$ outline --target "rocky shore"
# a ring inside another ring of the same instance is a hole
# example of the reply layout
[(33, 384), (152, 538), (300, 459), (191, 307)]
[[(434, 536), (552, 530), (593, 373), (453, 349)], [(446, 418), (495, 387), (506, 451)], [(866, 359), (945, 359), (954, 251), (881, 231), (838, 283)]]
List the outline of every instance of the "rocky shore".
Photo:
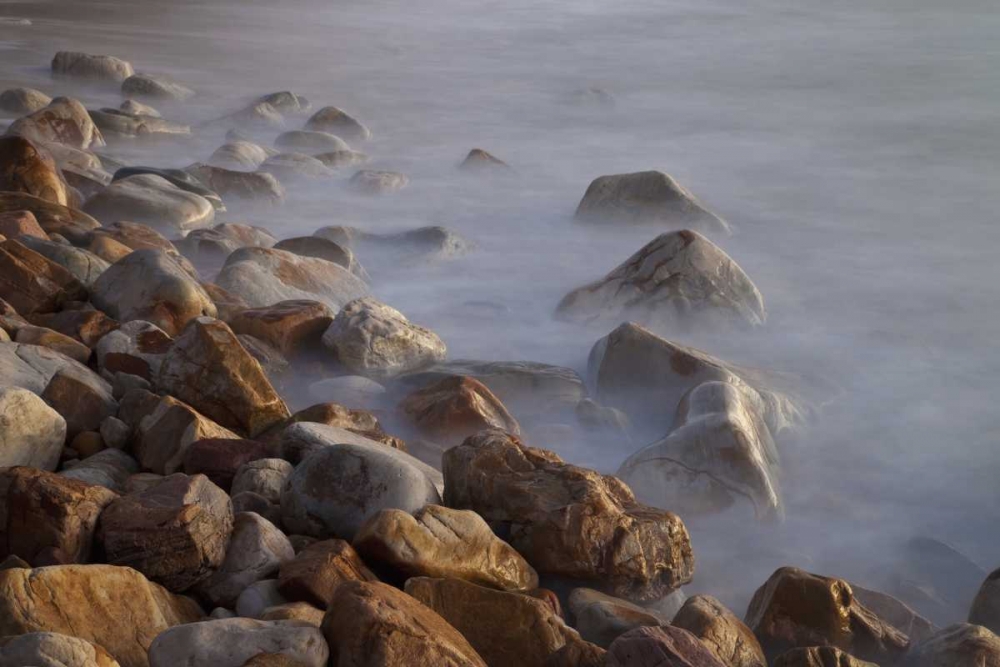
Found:
[[(573, 224), (610, 229), (643, 227), (652, 239), (624, 261), (551, 305), (555, 319), (605, 326), (589, 353), (587, 374), (545, 362), (451, 359), (443, 336), (380, 299), (364, 258), (374, 255), (403, 266), (477, 252), (473, 244), (449, 228), (428, 225), (386, 235), (351, 226), (325, 226), (304, 237), (242, 223), (230, 211), (283, 205), (301, 182), (334, 183), (377, 202), (412, 186), (406, 173), (365, 167), (364, 145), (377, 133), (343, 109), (287, 92), (270, 93), (195, 127), (160, 113), (197, 97), (199, 91), (107, 55), (60, 52), (51, 60), (52, 83), (120, 89), (121, 107), (90, 109), (77, 100), (22, 87), (0, 92), (0, 111), (15, 118), (0, 137), (0, 667), (273, 667), (463, 665), (565, 667), (893, 667), (1000, 666), (1000, 569), (989, 576), (934, 539), (912, 543), (915, 561), (949, 570), (951, 588), (937, 586), (927, 568), (898, 572), (898, 585), (887, 592), (787, 564), (760, 583), (746, 610), (729, 609), (714, 595), (683, 592), (696, 577), (699, 555), (684, 520), (735, 512), (762, 523), (783, 520), (782, 449), (822, 414), (822, 397), (806, 379), (740, 365), (660, 336), (658, 326), (762, 328), (769, 317), (761, 291), (724, 248), (731, 226), (672, 177), (658, 170), (606, 175), (584, 185)], [(593, 438), (633, 444), (613, 476), (563, 460), (544, 440), (569, 425)], [(182, 170), (156, 162), (157, 145), (193, 135), (221, 137), (217, 149)], [(517, 167), (476, 147), (455, 166), (476, 180), (502, 177)], [(317, 400), (298, 410), (290, 397), (304, 391)], [(150, 161), (132, 162), (116, 149), (125, 145)]]

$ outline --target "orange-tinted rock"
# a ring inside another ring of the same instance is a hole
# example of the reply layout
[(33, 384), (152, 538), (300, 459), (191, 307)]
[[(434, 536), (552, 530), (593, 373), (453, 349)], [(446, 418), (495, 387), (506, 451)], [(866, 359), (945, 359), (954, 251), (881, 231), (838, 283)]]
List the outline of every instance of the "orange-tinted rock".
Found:
[(369, 570), (350, 544), (342, 540), (333, 539), (314, 543), (299, 552), (293, 559), (282, 564), (279, 573), (279, 591), (287, 600), (306, 602), (325, 610), (334, 599), (334, 591), (344, 581), (378, 581), (377, 577)]
[(48, 241), (49, 236), (39, 225), (37, 220), (31, 211), (24, 210), (22, 211), (12, 211), (0, 213), (0, 234), (8, 238), (15, 238), (20, 235), (25, 235), (34, 236)]
[(133, 249), (108, 235), (98, 234), (91, 237), (88, 242), (86, 249), (112, 264), (116, 262), (132, 252)]
[[(238, 439), (237, 435), (204, 416), (188, 405), (170, 396), (160, 398), (150, 394), (157, 401), (150, 406), (147, 400), (142, 407), (143, 413), (137, 423), (138, 441), (134, 449), (136, 457), (144, 469), (161, 474), (171, 474), (181, 470), (187, 449), (195, 442), (206, 439), (223, 438)], [(122, 413), (126, 407), (126, 397), (122, 402)], [(119, 417), (128, 423), (133, 423), (125, 419), (120, 412)]]
[(484, 429), (500, 429), (515, 435), (520, 434), (520, 426), (500, 401), (487, 387), (477, 380), (464, 376), (452, 376), (443, 379), (408, 395), (399, 407), (418, 428), (430, 438), (456, 444)]
[(235, 333), (250, 335), (274, 345), (284, 356), (291, 357), (301, 352), (321, 349), (321, 337), (332, 321), (334, 314), (327, 305), (317, 301), (296, 300), (280, 302), (268, 307), (244, 310), (230, 319), (229, 323)]
[(690, 632), (702, 641), (713, 654), (727, 667), (767, 667), (767, 662), (760, 644), (752, 631), (718, 600), (711, 596), (692, 596), (686, 601), (672, 621), (672, 625)]
[(85, 381), (73, 372), (59, 371), (53, 375), (40, 396), (65, 419), (67, 424), (67, 433), (70, 438), (83, 431), (97, 431), (105, 418), (116, 415), (119, 406), (105, 386)]
[(101, 237), (110, 239), (133, 250), (152, 249), (158, 249), (163, 251), (189, 274), (196, 277), (198, 273), (188, 260), (182, 256), (176, 247), (167, 238), (151, 227), (140, 223), (124, 221), (120, 221), (93, 230), (88, 237), (89, 242), (93, 243)]
[(859, 660), (841, 650), (828, 646), (793, 649), (779, 656), (773, 663), (773, 667), (878, 667), (875, 663)]
[[(40, 149), (29, 140), (19, 136), (0, 137), (0, 191), (17, 192), (24, 192), (61, 205), (68, 205), (67, 186), (55, 162), (48, 153)], [(0, 227), (0, 232), (8, 236), (13, 236), (4, 231)]]
[(54, 98), (48, 106), (18, 119), (7, 130), (6, 135), (18, 135), (37, 142), (49, 141), (67, 145), (73, 148), (84, 150), (93, 146), (97, 147), (105, 145), (101, 132), (95, 125), (85, 107), (77, 100), (65, 97)]
[(87, 292), (84, 286), (65, 269), (15, 240), (0, 241), (0, 297), (9, 303), (23, 316), (36, 312), (50, 312), (58, 309), (67, 301), (85, 300)]
[(669, 626), (641, 627), (633, 629), (616, 639), (609, 648), (606, 657), (606, 667), (664, 667), (668, 666), (687, 667), (726, 667), (699, 640), (686, 630)]
[(92, 349), (103, 336), (119, 328), (119, 323), (99, 310), (70, 310), (56, 313), (37, 313), (28, 317), (29, 321), (36, 326), (48, 328), (70, 337), (82, 343)]
[(74, 243), (83, 243), (90, 231), (100, 226), (98, 221), (79, 210), (52, 202), (27, 193), (5, 192), (0, 194), (0, 213), (7, 213), (15, 211), (31, 211), (39, 225), (48, 235), (59, 234)]

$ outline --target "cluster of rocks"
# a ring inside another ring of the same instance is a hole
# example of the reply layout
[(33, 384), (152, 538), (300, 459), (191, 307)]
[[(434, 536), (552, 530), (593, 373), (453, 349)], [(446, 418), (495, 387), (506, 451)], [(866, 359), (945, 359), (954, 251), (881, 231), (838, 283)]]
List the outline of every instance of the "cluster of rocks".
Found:
[[(713, 596), (683, 596), (695, 573), (695, 555), (683, 518), (746, 503), (762, 520), (783, 514), (776, 436), (803, 425), (812, 405), (778, 376), (746, 369), (660, 337), (637, 323), (623, 323), (593, 345), (586, 381), (571, 369), (530, 362), (449, 360), (443, 339), (375, 298), (355, 250), (379, 245), (404, 255), (449, 256), (472, 249), (467, 241), (440, 227), (379, 236), (351, 227), (325, 227), (309, 237), (278, 238), (267, 229), (216, 219), (241, 199), (278, 203), (287, 196), (283, 180), (319, 176), (364, 160), (346, 141), (367, 141), (371, 131), (337, 107), (320, 108), (298, 130), (285, 129), (285, 117), (309, 112), (310, 102), (289, 92), (267, 95), (213, 124), (280, 130), (271, 150), (235, 134), (204, 163), (182, 170), (125, 165), (94, 152), (109, 137), (192, 131), (170, 123), (139, 98), (183, 102), (195, 91), (107, 56), (59, 52), (52, 63), (53, 74), (119, 85), (127, 99), (118, 110), (89, 111), (77, 101), (19, 88), (0, 94), (0, 109), (19, 115), (0, 142), (0, 667), (198, 667), (378, 665), (813, 667), (821, 665), (1000, 665), (1000, 572), (986, 578), (967, 623), (939, 629), (893, 597), (837, 579), (783, 567), (759, 588), (742, 620)], [(757, 326), (766, 318), (761, 295), (732, 259), (691, 227), (724, 232), (727, 226), (663, 173), (598, 178), (579, 207), (582, 220), (627, 219), (676, 224), (601, 281), (567, 295), (559, 314), (572, 319), (715, 315)], [(624, 462), (616, 477), (575, 465), (530, 444), (566, 421), (598, 434), (638, 432), (630, 424), (651, 424), (659, 439)], [(361, 170), (349, 180), (359, 192), (389, 192), (407, 185), (403, 174)], [(318, 403), (293, 412), (285, 390), (311, 382)], [(510, 170), (502, 161), (476, 148), (460, 168)]]

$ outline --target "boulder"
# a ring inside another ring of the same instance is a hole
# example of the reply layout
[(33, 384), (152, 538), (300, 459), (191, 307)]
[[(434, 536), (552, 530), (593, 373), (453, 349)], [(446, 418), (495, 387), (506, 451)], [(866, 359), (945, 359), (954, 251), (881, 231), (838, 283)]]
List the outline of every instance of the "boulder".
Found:
[(210, 125), (234, 128), (243, 128), (252, 130), (267, 131), (281, 130), (285, 125), (284, 117), (278, 109), (266, 102), (256, 102), (235, 112), (226, 115), (213, 121)]
[(56, 373), (63, 371), (102, 392), (110, 388), (107, 382), (87, 367), (59, 353), (44, 347), (3, 341), (0, 345), (0, 387), (21, 387), (40, 395)]
[(132, 567), (174, 592), (182, 592), (208, 577), (223, 564), (233, 527), (233, 513), (229, 497), (203, 475), (174, 474), (155, 482), (143, 491), (114, 500), (102, 513), (98, 536), (108, 563)]
[(699, 595), (688, 598), (671, 622), (673, 626), (686, 630), (702, 641), (711, 652), (727, 667), (767, 667), (767, 662), (763, 650), (753, 632), (717, 599), (709, 596)]
[(422, 227), (389, 234), (378, 234), (367, 232), (355, 227), (333, 226), (318, 229), (314, 235), (333, 241), (364, 255), (369, 252), (385, 254), (389, 259), (407, 262), (426, 260), (444, 259), (467, 254), (473, 247), (469, 241), (450, 229), (439, 226)]
[(401, 591), (385, 584), (373, 582), (345, 582), (336, 591), (336, 604), (328, 611), (323, 623), (322, 630), (330, 648), (331, 664), (361, 667), (407, 667), (417, 665), (434, 665), (438, 667), (485, 667), (486, 663), (460, 633), (432, 610)]
[(119, 321), (143, 320), (152, 323), (171, 336), (180, 334), (191, 321), (204, 316), (215, 317), (218, 310), (207, 293), (187, 272), (164, 251), (157, 249), (144, 249), (135, 251), (106, 269), (92, 287), (92, 298), (94, 305)]
[(294, 468), (292, 464), (282, 459), (272, 458), (265, 458), (244, 463), (237, 471), (233, 479), (231, 490), (231, 495), (236, 495), (243, 492), (250, 492), (260, 495), (272, 503), (280, 503), (281, 490)]
[(111, 56), (103, 55), (92, 55), (78, 52), (60, 51), (54, 57), (51, 64), (52, 73), (56, 75), (115, 82), (122, 82), (135, 73), (130, 62)]
[(562, 462), (553, 452), (524, 446), (517, 437), (494, 429), (474, 436), (444, 453), (445, 504), (451, 507), (474, 510), (490, 522), (506, 526), (510, 531), (508, 540), (541, 574), (584, 582), (623, 598), (639, 601), (657, 600), (692, 579), (694, 562), (689, 536), (681, 519), (673, 513), (639, 504), (630, 490), (621, 480)]
[(290, 182), (306, 180), (328, 178), (333, 176), (334, 172), (318, 159), (305, 153), (293, 152), (284, 152), (268, 157), (259, 167), (259, 171), (273, 175), (282, 182)]
[(85, 640), (57, 633), (39, 632), (12, 637), (0, 638), (0, 667), (23, 667), (28, 664), (37, 667), (120, 667), (119, 663), (115, 660), (101, 647)]
[(204, 183), (186, 170), (161, 168), (142, 166), (130, 166), (117, 169), (113, 176), (113, 183), (134, 176), (149, 175), (159, 176), (173, 185), (187, 192), (201, 196), (208, 200), (216, 211), (226, 211), (225, 207), (218, 193), (212, 190)]
[(333, 262), (347, 269), (355, 275), (364, 280), (369, 280), (368, 274), (356, 259), (353, 252), (348, 248), (324, 238), (313, 236), (286, 238), (274, 245), (275, 249), (288, 251), (301, 256), (318, 258)]
[(312, 106), (310, 101), (306, 98), (288, 91), (281, 91), (265, 95), (258, 99), (256, 103), (261, 103), (270, 105), (277, 110), (283, 113), (295, 114), (307, 112)]
[[(60, 171), (52, 157), (28, 139), (21, 136), (0, 136), (0, 190), (5, 191), (26, 193), (65, 206), (69, 203), (68, 189)], [(5, 235), (12, 236), (5, 231)]]
[(6, 132), (7, 136), (18, 135), (35, 142), (51, 142), (64, 144), (72, 148), (83, 150), (93, 147), (105, 146), (105, 142), (101, 132), (94, 123), (86, 109), (79, 101), (71, 98), (61, 97), (54, 99), (48, 106), (20, 118), (10, 125)]
[(0, 111), (17, 116), (29, 114), (39, 110), (51, 103), (52, 98), (38, 90), (25, 87), (6, 89), (0, 95)]
[(913, 646), (899, 666), (904, 667), (957, 667), (961, 666), (990, 667), (1000, 667), (1000, 637), (982, 626), (960, 623), (945, 628), (928, 638)]
[(84, 249), (31, 236), (25, 236), (18, 239), (20, 243), (64, 268), (75, 278), (86, 287), (90, 289), (103, 272), (110, 267), (111, 263)]
[(12, 211), (0, 213), (0, 235), (10, 238), (17, 238), (20, 236), (31, 236), (45, 240), (49, 239), (48, 234), (39, 225), (32, 211)]
[(312, 131), (327, 132), (351, 141), (358, 140), (367, 140), (371, 138), (371, 133), (367, 127), (339, 108), (332, 106), (328, 106), (320, 109), (311, 116), (306, 123), (305, 128)]
[(51, 312), (62, 309), (63, 305), (70, 301), (86, 300), (87, 289), (66, 269), (16, 240), (0, 241), (0, 298), (9, 303), (20, 315), (25, 316), (38, 312)]
[(296, 130), (282, 133), (275, 140), (275, 147), (283, 151), (296, 152), (302, 152), (308, 154), (322, 153), (337, 150), (350, 150), (349, 145), (341, 138), (328, 132), (320, 131), (306, 131)]
[(334, 312), (324, 303), (312, 300), (293, 300), (279, 302), (267, 307), (247, 309), (240, 312), (228, 321), (234, 333), (250, 335), (262, 340), (274, 346), (286, 357), (294, 357), (300, 354), (320, 349), (323, 335), (333, 320)]
[(545, 667), (605, 667), (606, 651), (592, 643), (581, 640), (567, 644), (549, 656)]
[(233, 198), (256, 202), (277, 203), (284, 201), (286, 194), (286, 190), (274, 175), (266, 173), (250, 173), (242, 171), (236, 171), (218, 166), (202, 165), (197, 165), (187, 170), (211, 188), (225, 199)]
[(532, 589), (538, 587), (538, 574), (520, 554), (494, 534), (487, 523), (475, 512), (454, 509), (430, 504), (412, 514), (396, 509), (383, 510), (372, 516), (358, 531), (354, 539), (354, 546), (365, 560), (393, 573), (400, 582), (411, 577), (428, 577), (460, 579), (484, 586), (508, 590)]
[(508, 164), (483, 149), (473, 148), (459, 166), (460, 169), (468, 171), (486, 171), (509, 170), (510, 168)]
[(82, 364), (87, 364), (91, 355), (91, 350), (81, 343), (65, 335), (47, 328), (30, 325), (23, 325), (17, 329), (14, 339), (17, 343), (32, 345), (43, 346), (56, 351)]
[(340, 539), (332, 539), (313, 543), (282, 563), (280, 569), (278, 589), (282, 596), (291, 601), (305, 602), (325, 610), (334, 600), (335, 589), (344, 581), (378, 581), (377, 577), (371, 572), (350, 544)]
[[(23, 466), (49, 471), (56, 470), (66, 439), (66, 421), (33, 392), (19, 387), (0, 387), (0, 444), (0, 467)], [(13, 345), (10, 343), (0, 343), (0, 345)]]
[[(316, 404), (295, 413), (287, 421), (272, 428), (264, 437), (271, 439), (280, 439), (287, 427), (302, 422), (319, 424), (354, 433), (367, 439), (375, 441), (406, 452), (406, 444), (400, 439), (385, 433), (378, 419), (371, 412), (364, 410), (352, 410), (336, 403), (329, 402)], [(315, 448), (307, 439), (303, 444), (310, 451)], [(341, 437), (337, 435), (330, 433), (330, 437)], [(302, 457), (299, 453), (297, 461)]]
[(278, 591), (278, 581), (274, 579), (265, 579), (250, 585), (242, 592), (237, 600), (235, 610), (238, 616), (250, 618), (259, 618), (267, 608), (289, 603)]
[(133, 222), (120, 221), (91, 231), (87, 242), (92, 243), (99, 239), (110, 239), (132, 250), (155, 249), (162, 250), (172, 259), (187, 273), (196, 279), (199, 274), (192, 264), (180, 254), (176, 246), (165, 237), (150, 226)]
[(194, 91), (180, 84), (160, 76), (145, 74), (134, 74), (123, 81), (121, 89), (122, 95), (182, 101), (194, 96)]
[[(0, 635), (18, 635), (37, 632), (54, 632), (76, 637), (102, 647), (123, 667), (148, 667), (147, 651), (154, 638), (169, 627), (199, 620), (204, 613), (191, 599), (171, 594), (130, 568), (107, 565), (67, 565), (33, 569), (11, 569), (0, 571)], [(123, 629), (123, 619), (129, 624)]]
[(579, 641), (578, 633), (567, 626), (548, 604), (539, 599), (514, 592), (500, 591), (457, 579), (435, 579), (415, 576), (406, 582), (405, 591), (438, 614), (462, 634), (489, 666), (520, 665), (526, 667), (544, 667), (549, 657), (568, 643)]
[(153, 107), (149, 105), (133, 99), (128, 99), (120, 103), (119, 110), (128, 114), (158, 118), (162, 117), (161, 113)]
[(679, 667), (726, 667), (724, 663), (720, 662), (704, 644), (686, 630), (669, 626), (639, 627), (627, 632), (615, 640), (608, 649), (605, 663), (606, 667), (671, 667), (675, 665)]
[(189, 126), (169, 121), (159, 117), (153, 117), (133, 115), (124, 112), (118, 109), (106, 108), (107, 109), (89, 111), (90, 117), (105, 137), (116, 138), (128, 138), (147, 137), (159, 135), (190, 135), (191, 131)]
[(400, 404), (400, 409), (424, 435), (437, 441), (454, 445), (459, 444), (466, 438), (486, 429), (498, 429), (516, 435), (520, 434), (520, 426), (496, 396), (481, 382), (466, 376), (447, 377), (408, 395)]
[(161, 474), (173, 474), (181, 469), (188, 449), (195, 442), (207, 439), (238, 439), (237, 435), (196, 411), (190, 406), (170, 396), (165, 396), (157, 402), (151, 412), (140, 419), (137, 426), (137, 443), (135, 449), (136, 456), (144, 469)]
[(208, 165), (229, 170), (252, 171), (258, 168), (269, 156), (267, 149), (248, 141), (236, 140), (227, 143), (217, 149), (208, 160)]
[(129, 477), (139, 471), (138, 463), (130, 456), (124, 452), (116, 449), (106, 449), (87, 458), (68, 470), (63, 470), (60, 475), (67, 478), (80, 481), (90, 485), (101, 486), (116, 492), (124, 492)]
[(32, 324), (54, 330), (78, 341), (93, 349), (103, 337), (119, 328), (119, 323), (97, 309), (91, 310), (72, 310), (55, 313), (36, 313), (29, 316)]
[(582, 638), (606, 649), (617, 637), (636, 627), (665, 625), (669, 623), (651, 611), (625, 600), (606, 595), (596, 590), (585, 588), (576, 588), (571, 591), (568, 600), (568, 609), (572, 616), (574, 626)]
[(299, 662), (306, 667), (326, 667), (329, 654), (326, 642), (318, 628), (298, 621), (264, 621), (242, 618), (228, 618), (199, 622), (167, 629), (155, 639), (149, 649), (149, 667), (242, 667), (255, 656), (265, 652), (279, 654)]
[(217, 438), (197, 440), (185, 450), (183, 461), (184, 472), (190, 475), (197, 474), (204, 474), (216, 484), (225, 490), (230, 489), (236, 474), (241, 467), (249, 462), (261, 459), (267, 459), (274, 454), (273, 448), (264, 443), (252, 440)]
[(194, 230), (178, 242), (178, 246), (185, 254), (193, 259), (208, 262), (224, 261), (233, 251), (246, 247), (272, 247), (277, 241), (266, 229), (247, 225), (224, 223), (209, 229)]
[(938, 629), (928, 620), (920, 615), (907, 605), (894, 597), (882, 592), (864, 588), (851, 582), (852, 591), (856, 599), (879, 617), (909, 637), (911, 644), (921, 641), (935, 633)]
[(969, 623), (983, 626), (995, 633), (1000, 633), (1000, 568), (991, 573), (982, 584), (972, 604), (969, 615)]
[(659, 171), (645, 171), (633, 173), (602, 176), (591, 182), (576, 211), (576, 219), (585, 222), (595, 223), (644, 224), (657, 224), (678, 229), (693, 229), (729, 235), (730, 229), (727, 223), (709, 210), (692, 194), (667, 174)]
[(763, 299), (757, 287), (736, 263), (720, 248), (697, 232), (683, 230), (658, 236), (601, 279), (572, 291), (563, 298), (556, 311), (558, 317), (575, 321), (618, 321), (629, 320), (659, 326), (698, 321), (713, 325), (734, 322), (749, 326), (762, 326), (767, 318)]
[(316, 627), (320, 627), (325, 613), (324, 611), (304, 602), (291, 602), (267, 608), (261, 615), (261, 620), (267, 620), (271, 621), (282, 620), (293, 620), (306, 622)]
[(162, 177), (154, 174), (139, 174), (115, 181), (101, 192), (87, 200), (83, 208), (85, 212), (104, 223), (109, 224), (123, 220), (147, 225), (176, 234), (210, 225), (214, 219), (215, 211), (210, 201), (201, 196), (180, 188)]
[(367, 163), (370, 159), (368, 155), (359, 151), (349, 150), (337, 150), (318, 154), (317, 153), (314, 157), (330, 169), (339, 169)]
[(142, 378), (148, 382), (157, 374), (164, 355), (173, 343), (173, 339), (164, 331), (152, 323), (141, 320), (132, 320), (126, 322), (115, 330), (108, 333), (97, 342), (96, 349), (98, 367), (107, 374), (123, 373)]
[(397, 172), (390, 171), (360, 170), (351, 177), (350, 183), (354, 190), (365, 195), (381, 195), (396, 192), (406, 187), (410, 179), (404, 174)]
[(74, 242), (83, 242), (90, 231), (100, 226), (99, 222), (81, 211), (58, 204), (26, 193), (6, 192), (0, 194), (0, 214), (29, 211), (46, 234), (59, 234)]
[(793, 649), (779, 656), (773, 663), (773, 667), (879, 667), (873, 663), (859, 660), (841, 650), (827, 646), (815, 647)]
[(66, 422), (67, 436), (71, 438), (84, 431), (97, 431), (104, 420), (117, 414), (119, 406), (107, 385), (93, 382), (91, 377), (81, 376), (69, 370), (60, 370), (54, 374), (40, 395), (43, 400), (60, 414)]

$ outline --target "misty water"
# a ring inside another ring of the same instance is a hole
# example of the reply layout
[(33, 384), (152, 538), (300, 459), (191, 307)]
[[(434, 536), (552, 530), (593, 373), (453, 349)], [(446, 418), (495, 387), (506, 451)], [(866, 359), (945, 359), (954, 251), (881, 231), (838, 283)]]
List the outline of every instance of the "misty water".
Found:
[[(894, 566), (900, 545), (915, 535), (945, 540), (988, 570), (1000, 566), (1000, 354), (998, 350), (1000, 157), (1000, 15), (990, 1), (681, 1), (367, 0), (357, 1), (0, 2), (0, 17), (29, 19), (32, 25), (0, 24), (0, 88), (23, 85), (80, 98), (90, 108), (119, 105), (120, 94), (49, 78), (49, 61), (59, 49), (122, 56), (142, 71), (168, 74), (199, 92), (191, 102), (157, 105), (167, 118), (194, 124), (234, 111), (262, 94), (285, 89), (345, 109), (373, 129), (374, 139), (356, 147), (372, 156), (371, 167), (404, 171), (411, 184), (397, 195), (372, 199), (352, 194), (340, 179), (293, 187), (286, 205), (273, 209), (233, 208), (223, 220), (263, 225), (280, 237), (309, 234), (324, 225), (352, 225), (376, 232), (439, 224), (456, 230), (477, 246), (465, 257), (414, 265), (382, 265), (361, 255), (377, 297), (442, 335), (452, 358), (540, 361), (585, 370), (589, 348), (613, 327), (557, 323), (552, 310), (566, 291), (602, 276), (661, 231), (645, 226), (599, 231), (572, 222), (573, 211), (589, 182), (598, 175), (660, 168), (674, 176), (735, 227), (733, 237), (711, 237), (742, 266), (763, 293), (770, 318), (761, 330), (658, 332), (739, 364), (800, 373), (839, 387), (808, 430), (781, 444), (787, 519), (779, 525), (760, 525), (742, 515), (690, 520), (698, 571), (687, 591), (713, 593), (742, 611), (750, 593), (780, 564), (876, 584), (873, 572)], [(190, 140), (114, 144), (107, 152), (139, 165), (182, 167), (206, 158), (223, 142), (224, 130), (204, 130)], [(639, 444), (533, 440), (531, 444), (552, 449), (570, 461), (611, 473)], [(483, 147), (515, 167), (510, 175), (476, 179), (455, 169), (472, 147)], [(591, 87), (610, 93), (614, 106), (579, 99)]]

